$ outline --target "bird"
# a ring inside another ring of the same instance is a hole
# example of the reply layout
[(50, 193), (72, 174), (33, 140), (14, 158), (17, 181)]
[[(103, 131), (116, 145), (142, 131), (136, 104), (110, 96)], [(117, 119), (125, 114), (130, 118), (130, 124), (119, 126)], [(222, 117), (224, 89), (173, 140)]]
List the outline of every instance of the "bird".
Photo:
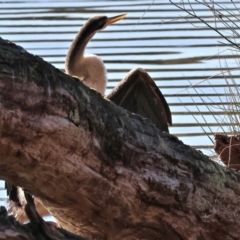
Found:
[[(23, 188), (16, 186), (12, 185), (9, 181), (5, 181), (5, 189), (7, 190), (8, 200), (8, 212), (13, 214), (16, 219), (17, 220), (21, 223), (25, 223), (29, 220), (26, 213), (25, 212), (25, 207), (27, 203), (27, 201), (25, 197), (26, 196), (26, 192)], [(38, 212), (41, 216), (46, 216), (50, 215), (50, 213), (44, 205), (36, 198), (34, 198), (35, 205)]]
[[(86, 85), (89, 87), (94, 89), (109, 100), (134, 114), (137, 114), (145, 118), (148, 118), (160, 131), (168, 133), (169, 132), (168, 125), (172, 124), (171, 112), (167, 103), (163, 95), (153, 80), (145, 70), (141, 68), (132, 69), (119, 83), (112, 91), (111, 93), (105, 96), (105, 92), (107, 84), (107, 71), (103, 61), (99, 56), (92, 54), (84, 54), (86, 46), (96, 33), (102, 30), (108, 26), (126, 17), (127, 14), (123, 14), (112, 17), (102, 16), (96, 16), (89, 19), (82, 27), (71, 44), (66, 56), (65, 65), (65, 71), (68, 75), (76, 77)], [(21, 206), (23, 206), (21, 196), (24, 196), (20, 187), (15, 187), (6, 181), (6, 187), (9, 198), (10, 208), (20, 222), (27, 221), (27, 217)], [(34, 199), (37, 210), (41, 216), (48, 215), (49, 213), (47, 209), (41, 204), (37, 198)]]
[[(127, 75), (113, 90), (110, 94), (106, 96), (109, 100), (131, 112), (142, 116), (149, 119), (162, 131), (169, 132), (168, 128), (168, 124), (171, 125), (172, 123), (171, 113), (168, 105), (163, 95), (153, 80), (146, 71), (140, 68), (138, 68), (130, 71)], [(99, 56), (92, 54), (83, 54), (88, 43), (96, 33), (104, 29), (108, 26), (126, 17), (128, 14), (123, 14), (108, 18), (107, 16), (96, 16), (91, 18), (85, 23), (77, 34), (70, 47), (66, 57), (65, 66), (65, 70), (67, 74), (77, 77), (86, 85), (93, 88), (101, 94), (104, 95), (107, 83), (107, 71), (103, 61)]]

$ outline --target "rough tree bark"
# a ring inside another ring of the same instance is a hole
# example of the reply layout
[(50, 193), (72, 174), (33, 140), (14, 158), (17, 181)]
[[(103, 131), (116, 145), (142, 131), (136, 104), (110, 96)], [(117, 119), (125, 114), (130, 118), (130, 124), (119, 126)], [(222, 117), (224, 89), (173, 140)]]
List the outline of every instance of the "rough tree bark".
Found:
[(240, 189), (239, 183), (240, 175), (231, 169), (226, 169), (211, 161), (201, 153), (166, 134), (162, 133), (149, 121), (122, 109), (87, 87), (77, 80), (66, 75), (41, 59), (28, 53), (10, 42), (0, 40), (0, 167), (0, 177), (23, 187), (40, 199), (60, 222), (63, 227), (73, 232), (92, 239), (144, 239), (148, 240), (163, 239), (240, 239), (239, 205)]

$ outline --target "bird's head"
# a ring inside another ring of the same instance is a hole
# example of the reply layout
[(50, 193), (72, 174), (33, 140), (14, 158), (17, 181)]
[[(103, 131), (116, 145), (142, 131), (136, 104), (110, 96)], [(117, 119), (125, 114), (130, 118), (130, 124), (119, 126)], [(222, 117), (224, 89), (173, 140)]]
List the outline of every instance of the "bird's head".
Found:
[(96, 16), (89, 19), (84, 25), (82, 29), (86, 29), (87, 30), (86, 33), (87, 35), (92, 37), (95, 33), (101, 30), (102, 30), (108, 26), (126, 17), (127, 14), (122, 14), (120, 15), (119, 15), (109, 18), (105, 16)]

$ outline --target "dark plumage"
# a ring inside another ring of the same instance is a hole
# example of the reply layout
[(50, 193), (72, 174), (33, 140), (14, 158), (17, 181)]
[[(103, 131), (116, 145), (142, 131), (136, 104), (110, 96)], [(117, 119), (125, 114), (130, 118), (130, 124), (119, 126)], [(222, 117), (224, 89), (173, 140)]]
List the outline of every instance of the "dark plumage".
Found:
[(141, 115), (143, 117), (148, 118), (162, 131), (169, 132), (168, 127), (168, 122), (170, 125), (172, 124), (171, 113), (168, 105), (164, 97), (161, 92), (152, 79), (145, 70), (139, 68), (131, 71), (113, 90), (107, 97), (109, 99), (114, 102), (118, 105), (133, 113)]

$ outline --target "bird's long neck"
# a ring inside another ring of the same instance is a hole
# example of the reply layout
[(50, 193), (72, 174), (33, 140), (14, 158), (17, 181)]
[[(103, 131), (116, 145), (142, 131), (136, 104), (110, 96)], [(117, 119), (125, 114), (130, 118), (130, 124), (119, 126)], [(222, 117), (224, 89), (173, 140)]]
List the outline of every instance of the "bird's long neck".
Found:
[(106, 71), (104, 64), (100, 57), (91, 54), (87, 55), (84, 55), (84, 51), (88, 42), (94, 36), (95, 32), (89, 32), (87, 25), (84, 25), (78, 33), (76, 37), (73, 41), (69, 49), (67, 56), (66, 55), (65, 69), (68, 74), (72, 76), (75, 76), (82, 80), (84, 84), (94, 89), (104, 95), (106, 87), (107, 82)]
[(94, 33), (93, 33), (89, 35), (86, 30), (88, 30), (83, 26), (81, 30), (80, 30), (75, 38), (72, 43), (67, 54), (65, 64), (65, 69), (68, 74), (73, 75), (74, 75), (75, 69), (78, 68), (79, 64), (83, 58), (84, 53), (86, 46), (92, 37), (93, 37)]

